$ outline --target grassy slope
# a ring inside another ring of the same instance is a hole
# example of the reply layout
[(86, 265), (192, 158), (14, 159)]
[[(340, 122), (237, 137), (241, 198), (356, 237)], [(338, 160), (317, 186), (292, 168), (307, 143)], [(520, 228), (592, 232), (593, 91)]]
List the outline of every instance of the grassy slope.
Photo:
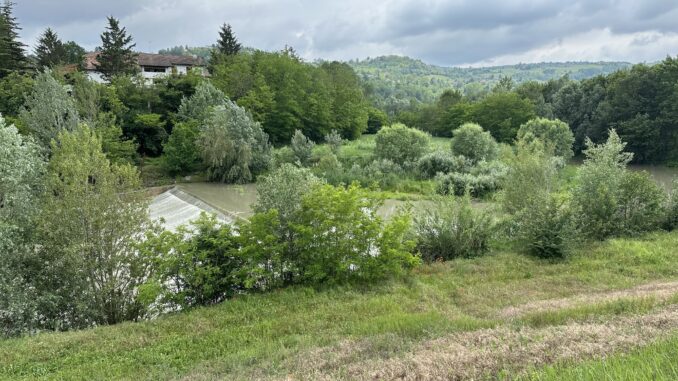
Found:
[(650, 345), (627, 354), (620, 354), (601, 360), (593, 360), (578, 364), (562, 364), (558, 366), (550, 366), (526, 376), (523, 380), (542, 381), (556, 380), (563, 381), (584, 381), (613, 380), (620, 381), (624, 380), (633, 381), (670, 381), (678, 379), (678, 336), (674, 336), (664, 340)]
[[(560, 314), (556, 317), (530, 315), (529, 319), (509, 322), (500, 317), (499, 311), (505, 307), (533, 301), (630, 287), (647, 282), (678, 278), (678, 232), (653, 234), (641, 239), (613, 240), (580, 250), (565, 262), (548, 263), (506, 251), (498, 251), (487, 257), (461, 260), (421, 267), (408, 280), (388, 283), (368, 290), (352, 287), (320, 291), (296, 288), (260, 295), (245, 296), (216, 306), (163, 317), (155, 321), (123, 324), (69, 333), (51, 333), (0, 342), (0, 379), (169, 379), (188, 376), (193, 379), (210, 379), (214, 377), (229, 379), (246, 379), (255, 369), (262, 374), (283, 376), (292, 370), (285, 359), (322, 346), (332, 345), (345, 340), (365, 340), (373, 345), (377, 356), (401, 353), (420, 341), (449, 333), (507, 324), (541, 325), (558, 324), (569, 316)], [(581, 319), (596, 313), (619, 314), (636, 312), (647, 308), (644, 302), (628, 308), (573, 308), (571, 318)]]

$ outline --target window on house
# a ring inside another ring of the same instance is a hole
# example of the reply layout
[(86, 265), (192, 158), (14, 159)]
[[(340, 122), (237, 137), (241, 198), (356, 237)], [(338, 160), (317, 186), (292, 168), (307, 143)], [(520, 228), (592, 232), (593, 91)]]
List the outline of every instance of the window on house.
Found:
[(166, 72), (166, 68), (165, 67), (155, 66), (143, 66), (143, 71), (145, 72), (162, 73)]

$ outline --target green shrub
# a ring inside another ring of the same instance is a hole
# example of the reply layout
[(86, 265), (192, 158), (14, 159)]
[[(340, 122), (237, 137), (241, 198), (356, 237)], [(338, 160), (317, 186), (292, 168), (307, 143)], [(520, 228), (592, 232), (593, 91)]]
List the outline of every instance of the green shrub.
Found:
[(545, 151), (543, 145), (540, 141), (533, 141), (527, 142), (520, 140), (517, 144), (514, 151), (507, 155), (505, 160), (508, 165), (508, 171), (502, 182), (502, 191), (500, 197), (502, 208), (507, 214), (514, 214), (532, 207), (536, 202), (533, 198), (542, 198), (546, 194), (557, 191), (559, 170), (563, 168), (563, 160), (559, 157), (554, 157)]
[(538, 139), (544, 144), (547, 149), (552, 151), (554, 155), (559, 156), (568, 161), (573, 155), (572, 146), (574, 142), (574, 136), (568, 124), (557, 119), (551, 120), (544, 118), (535, 118), (520, 126), (517, 135), (518, 140), (528, 140)]
[(673, 230), (678, 228), (678, 179), (674, 179), (672, 186), (672, 191), (667, 199), (666, 206), (666, 214), (664, 224), (665, 229), (669, 230)]
[(324, 137), (326, 143), (330, 148), (332, 152), (336, 155), (339, 154), (340, 149), (343, 143), (343, 140), (341, 136), (336, 130), (332, 130), (331, 132)]
[(242, 285), (233, 277), (233, 273), (243, 265), (240, 258), (232, 255), (231, 251), (237, 245), (235, 233), (229, 224), (219, 223), (214, 216), (209, 216), (203, 213), (200, 218), (192, 223), (192, 228), (180, 227), (176, 233), (166, 231), (156, 236), (151, 236), (142, 246), (142, 253), (158, 257), (157, 282), (160, 292), (159, 299), (162, 303), (174, 306), (187, 307), (217, 303), (233, 295), (242, 289)]
[(440, 174), (435, 178), (436, 182), (436, 193), (443, 195), (454, 195), (461, 196), (467, 192), (476, 197), (482, 196), (499, 189), (499, 183), (497, 179), (489, 175), (475, 175), (468, 173), (450, 173), (448, 174)]
[(163, 147), (163, 168), (172, 176), (190, 174), (197, 168), (200, 163), (200, 156), (198, 147), (196, 143), (199, 133), (196, 121), (176, 124), (167, 142)]
[(423, 259), (430, 262), (438, 260), (448, 260), (461, 257), (471, 257), (485, 254), (489, 249), (489, 242), (494, 232), (494, 223), (491, 213), (481, 209), (474, 209), (468, 195), (460, 198), (442, 198), (436, 201), (434, 205), (423, 212), (415, 218), (414, 229), (417, 239), (417, 248)]
[(252, 209), (258, 213), (264, 213), (273, 210), (277, 210), (281, 225), (286, 228), (289, 222), (298, 211), (300, 207), (302, 196), (310, 191), (313, 187), (322, 181), (313, 175), (309, 169), (305, 168), (300, 168), (291, 164), (284, 164), (273, 172), (258, 179), (257, 190), (257, 200)]
[(439, 173), (444, 173), (459, 172), (463, 173), (469, 171), (472, 165), (471, 161), (463, 156), (456, 156), (447, 151), (437, 150), (421, 157), (417, 162), (417, 172), (421, 178), (428, 179), (434, 178)]
[(482, 196), (500, 189), (501, 184), (506, 173), (506, 167), (501, 163), (496, 161), (494, 162), (481, 162), (470, 169), (469, 173), (456, 173), (440, 174), (436, 176), (436, 190), (438, 194), (445, 195), (455, 195), (459, 196), (463, 195), (468, 191), (472, 195), (476, 197)]
[(518, 211), (513, 219), (517, 226), (516, 235), (526, 248), (528, 253), (541, 258), (563, 258), (566, 254), (571, 245), (573, 236), (570, 223), (571, 219), (568, 206), (564, 204), (553, 195), (548, 193), (540, 200), (533, 198), (534, 203), (529, 207)]
[(509, 215), (507, 226), (509, 233), (506, 238), (516, 238), (530, 254), (545, 258), (557, 258), (564, 257), (569, 244), (571, 235), (569, 207), (557, 197), (558, 183), (558, 173), (563, 167), (563, 158), (553, 156), (545, 150), (543, 142), (536, 140), (519, 140), (514, 152), (507, 155), (508, 171), (502, 182), (502, 191), (500, 197), (500, 201), (503, 211)]
[(362, 178), (361, 184), (368, 186), (375, 182), (379, 184), (383, 188), (394, 186), (403, 176), (403, 171), (402, 167), (390, 160), (382, 159), (384, 160), (375, 160), (368, 165), (363, 167), (360, 175)]
[(397, 164), (402, 165), (415, 162), (428, 151), (430, 142), (430, 137), (424, 132), (408, 127), (403, 124), (394, 124), (394, 125), (382, 128), (376, 135), (375, 140), (375, 148), (374, 152), (377, 158), (382, 159), (389, 160)]
[(372, 281), (398, 275), (417, 265), (418, 259), (410, 253), (415, 243), (406, 238), (411, 225), (409, 217), (404, 214), (392, 218), (387, 224), (376, 213), (380, 203), (355, 185), (344, 188), (321, 184), (303, 198), (300, 212), (292, 225), (295, 235), (293, 256), (288, 257), (294, 262), (289, 268), (296, 269), (299, 283), (318, 286), (349, 281)]
[(649, 173), (645, 172), (627, 171), (623, 177), (618, 190), (618, 197), (619, 231), (623, 234), (635, 234), (654, 230), (659, 228), (665, 215), (663, 207), (666, 198), (664, 190), (653, 180)]
[(629, 172), (626, 167), (633, 154), (623, 152), (625, 145), (613, 129), (606, 143), (597, 145), (587, 140), (587, 148), (584, 152), (587, 158), (579, 170), (572, 196), (573, 211), (578, 230), (583, 236), (595, 239), (604, 239), (610, 236), (640, 233), (657, 228), (660, 222), (661, 206), (664, 196), (662, 190), (648, 175)]
[(297, 158), (293, 150), (289, 146), (285, 146), (280, 148), (273, 151), (272, 159), (273, 165), (276, 168), (281, 166), (285, 164), (294, 164), (297, 162)]
[(291, 144), (290, 146), (296, 157), (299, 162), (304, 166), (309, 166), (315, 144), (303, 134), (300, 130), (296, 130), (291, 140)]
[(475, 163), (483, 160), (488, 161), (494, 160), (497, 156), (498, 151), (498, 147), (497, 143), (490, 133), (483, 130), (480, 125), (472, 123), (465, 123), (457, 129), (453, 131), (453, 138), (451, 142), (451, 147), (454, 154), (463, 156)]

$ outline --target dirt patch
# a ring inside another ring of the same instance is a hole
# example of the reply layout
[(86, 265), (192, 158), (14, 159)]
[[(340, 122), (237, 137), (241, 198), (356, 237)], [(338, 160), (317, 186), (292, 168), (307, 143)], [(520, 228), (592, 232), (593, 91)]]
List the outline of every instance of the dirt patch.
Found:
[(355, 342), (345, 341), (337, 345), (319, 349), (303, 354), (292, 361), (286, 369), (295, 369), (294, 373), (282, 378), (289, 380), (331, 380), (340, 379), (363, 380), (473, 380), (491, 378), (502, 371), (508, 371), (514, 375), (531, 367), (566, 360), (577, 361), (645, 345), (678, 329), (678, 306), (674, 305), (642, 316), (620, 317), (604, 322), (573, 323), (565, 325), (540, 328), (502, 326), (497, 328), (455, 334), (423, 342), (396, 356), (382, 356), (370, 354), (370, 344), (364, 341)]
[(674, 296), (678, 291), (678, 282), (667, 282), (665, 283), (654, 283), (642, 285), (634, 288), (622, 290), (582, 295), (567, 298), (543, 300), (536, 301), (516, 306), (507, 307), (499, 312), (499, 317), (504, 318), (516, 318), (531, 313), (562, 309), (574, 307), (586, 304), (594, 304), (604, 302), (609, 302), (621, 299), (634, 298), (647, 298), (652, 297), (659, 301), (664, 301)]

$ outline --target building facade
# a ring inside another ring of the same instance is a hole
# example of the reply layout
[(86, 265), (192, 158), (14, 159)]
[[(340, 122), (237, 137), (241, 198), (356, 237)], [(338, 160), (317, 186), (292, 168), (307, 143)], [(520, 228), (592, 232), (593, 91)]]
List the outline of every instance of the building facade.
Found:
[[(202, 59), (190, 56), (163, 55), (159, 54), (141, 53), (137, 53), (137, 61), (139, 68), (139, 72), (147, 81), (151, 82), (156, 78), (173, 74), (186, 74), (192, 70), (198, 70), (202, 76), (207, 76), (207, 71), (205, 65)], [(100, 83), (106, 82), (101, 72), (97, 70), (99, 51), (86, 54), (84, 68), (90, 79)]]

